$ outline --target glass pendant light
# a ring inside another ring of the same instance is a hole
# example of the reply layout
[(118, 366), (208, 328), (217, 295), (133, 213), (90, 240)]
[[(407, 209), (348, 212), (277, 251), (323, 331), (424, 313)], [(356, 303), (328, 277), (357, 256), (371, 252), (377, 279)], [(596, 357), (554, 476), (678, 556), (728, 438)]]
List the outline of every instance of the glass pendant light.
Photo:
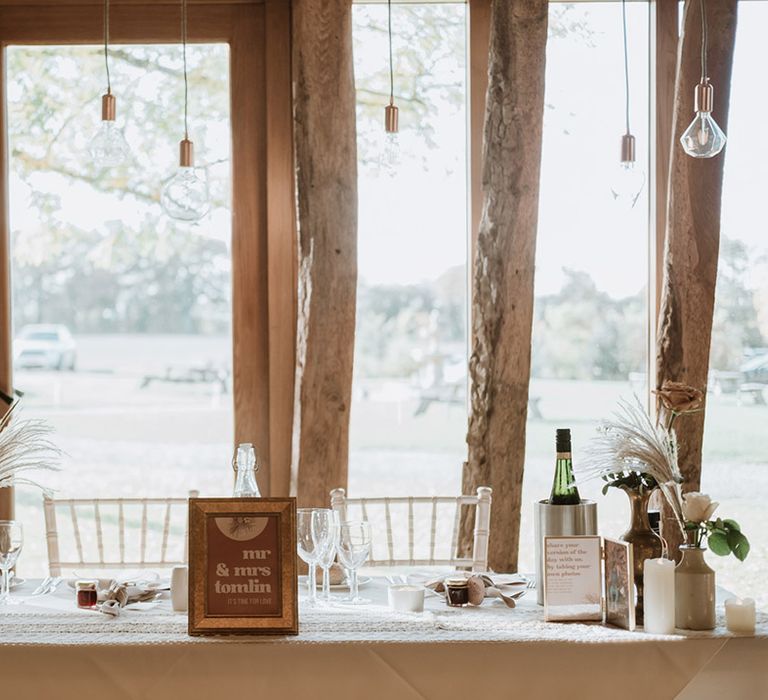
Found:
[(120, 165), (129, 159), (131, 152), (122, 132), (116, 125), (116, 99), (111, 90), (108, 47), (109, 43), (109, 0), (104, 1), (104, 54), (107, 82), (107, 92), (102, 97), (102, 111), (101, 124), (96, 134), (90, 143), (88, 149), (92, 160), (95, 165), (101, 167), (112, 167)]
[(705, 0), (700, 0), (701, 26), (701, 82), (696, 86), (694, 96), (694, 109), (696, 113), (692, 122), (684, 132), (680, 139), (684, 151), (690, 156), (696, 158), (710, 158), (715, 156), (724, 148), (726, 141), (726, 136), (715, 121), (711, 114), (714, 104), (714, 91), (707, 74), (708, 30), (706, 15)]
[(389, 73), (390, 79), (390, 96), (389, 103), (385, 108), (385, 135), (386, 141), (384, 151), (384, 163), (391, 168), (397, 165), (400, 160), (399, 127), (399, 112), (398, 108), (394, 103), (394, 76), (393, 59), (392, 36), (392, 19), (391, 0), (387, 1), (388, 20)]
[(625, 118), (626, 130), (621, 139), (620, 161), (611, 180), (610, 190), (615, 200), (633, 208), (636, 203), (645, 184), (645, 174), (636, 162), (636, 141), (630, 130), (630, 94), (628, 48), (626, 9), (626, 0), (622, 0), (623, 43), (624, 61), (625, 101)]
[(188, 82), (186, 52), (187, 24), (187, 0), (182, 0), (182, 39), (184, 90), (184, 136), (179, 145), (179, 166), (175, 174), (165, 182), (161, 195), (161, 205), (168, 216), (181, 221), (194, 222), (204, 217), (209, 211), (209, 193), (207, 177), (203, 171), (202, 175), (194, 166), (194, 150), (193, 143), (188, 136)]

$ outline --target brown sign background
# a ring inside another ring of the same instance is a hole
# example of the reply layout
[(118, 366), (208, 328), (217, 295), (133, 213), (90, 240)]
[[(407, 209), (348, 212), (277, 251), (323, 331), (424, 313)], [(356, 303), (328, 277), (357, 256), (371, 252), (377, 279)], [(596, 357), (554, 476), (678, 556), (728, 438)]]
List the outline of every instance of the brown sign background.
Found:
[(231, 514), (225, 517), (208, 514), (206, 530), (209, 554), (207, 564), (206, 595), (207, 615), (230, 616), (279, 616), (281, 607), (280, 547), (279, 518), (275, 515), (253, 518)]
[(190, 499), (189, 511), (190, 553), (189, 631), (191, 635), (230, 633), (253, 634), (296, 634), (298, 630), (296, 562), (296, 502), (292, 499)]

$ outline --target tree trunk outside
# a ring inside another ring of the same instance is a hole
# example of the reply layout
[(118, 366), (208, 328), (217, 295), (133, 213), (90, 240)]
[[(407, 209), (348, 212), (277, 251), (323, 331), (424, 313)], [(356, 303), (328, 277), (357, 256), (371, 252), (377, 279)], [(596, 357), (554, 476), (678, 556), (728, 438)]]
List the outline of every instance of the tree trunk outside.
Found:
[[(516, 571), (517, 565), (531, 351), (535, 257), (543, 117), (548, 8), (547, 0), (492, 0), (488, 87), (484, 133), (483, 191), (484, 199), (473, 272), (472, 347), (469, 365), (471, 384), (471, 409), (467, 439), (470, 454), (463, 473), (463, 493), (474, 493), (479, 485), (493, 488), (488, 566), (497, 571)], [(462, 519), (462, 548), (465, 552), (471, 545), (471, 517)]]
[(295, 0), (293, 4), (295, 93), (295, 134), (299, 227), (299, 305), (298, 312), (296, 398), (291, 492), (297, 495), (300, 506), (328, 506), (330, 489), (347, 485), (349, 429), (353, 360), (357, 274), (357, 170), (355, 96), (352, 49), (351, 0)]
[[(693, 159), (683, 151), (679, 138), (694, 117), (694, 88), (700, 80), (701, 18), (699, 2), (691, 2), (686, 4), (679, 52), (675, 98), (663, 288), (657, 345), (657, 388), (666, 380), (680, 381), (706, 391), (719, 250), (722, 183), (725, 151), (710, 159)], [(709, 35), (708, 72), (715, 91), (714, 118), (726, 133), (737, 13), (737, 0), (720, 0), (707, 3)], [(679, 465), (685, 479), (684, 492), (699, 490), (702, 465), (702, 447), (705, 413), (698, 413), (680, 417), (675, 425), (679, 446)], [(663, 533), (677, 559), (681, 533), (668, 506), (664, 502)]]

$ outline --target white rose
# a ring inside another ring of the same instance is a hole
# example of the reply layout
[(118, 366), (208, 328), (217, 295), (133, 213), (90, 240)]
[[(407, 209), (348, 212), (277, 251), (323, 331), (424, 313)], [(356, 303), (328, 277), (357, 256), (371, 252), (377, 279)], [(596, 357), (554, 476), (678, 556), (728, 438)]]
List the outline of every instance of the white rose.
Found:
[(709, 495), (696, 492), (691, 492), (683, 495), (683, 515), (685, 520), (700, 523), (710, 520), (719, 503), (712, 501)]

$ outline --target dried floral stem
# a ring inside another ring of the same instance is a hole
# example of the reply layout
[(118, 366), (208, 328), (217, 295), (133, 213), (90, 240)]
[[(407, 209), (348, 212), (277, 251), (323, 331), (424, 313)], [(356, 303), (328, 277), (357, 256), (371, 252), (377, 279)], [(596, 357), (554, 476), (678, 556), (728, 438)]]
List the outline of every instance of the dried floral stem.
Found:
[(653, 422), (636, 395), (633, 403), (622, 399), (612, 420), (607, 421), (598, 428), (598, 436), (591, 441), (587, 451), (585, 478), (609, 477), (618, 473), (635, 473), (648, 475), (656, 481), (674, 513), (680, 527), (684, 529), (681, 486), (683, 479), (678, 467), (678, 452), (675, 432)]
[(58, 471), (57, 463), (62, 454), (60, 449), (53, 444), (48, 437), (53, 432), (48, 423), (38, 420), (11, 421), (15, 403), (0, 421), (0, 488), (21, 484), (31, 485), (46, 491), (40, 483), (26, 476), (29, 472), (46, 471)]

